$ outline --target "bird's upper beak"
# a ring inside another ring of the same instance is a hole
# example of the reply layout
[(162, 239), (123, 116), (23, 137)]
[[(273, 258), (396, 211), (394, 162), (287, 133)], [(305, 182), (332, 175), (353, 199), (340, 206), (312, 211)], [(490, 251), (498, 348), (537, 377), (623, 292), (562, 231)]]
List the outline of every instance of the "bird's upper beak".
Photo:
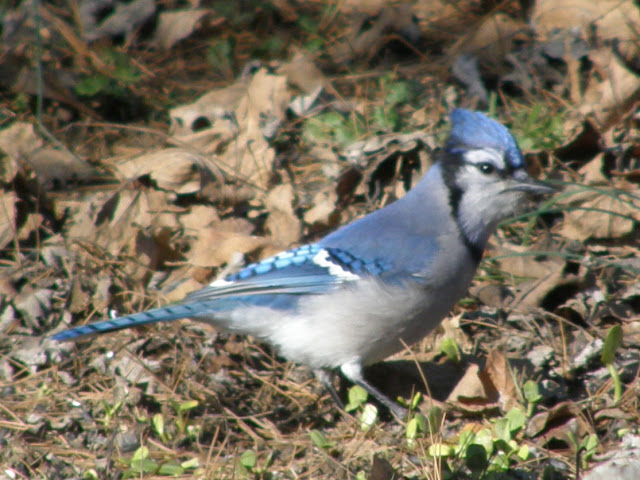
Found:
[(535, 179), (527, 174), (523, 169), (514, 174), (513, 179), (515, 182), (503, 191), (519, 191), (534, 195), (541, 195), (550, 194), (555, 192), (559, 189), (545, 182)]

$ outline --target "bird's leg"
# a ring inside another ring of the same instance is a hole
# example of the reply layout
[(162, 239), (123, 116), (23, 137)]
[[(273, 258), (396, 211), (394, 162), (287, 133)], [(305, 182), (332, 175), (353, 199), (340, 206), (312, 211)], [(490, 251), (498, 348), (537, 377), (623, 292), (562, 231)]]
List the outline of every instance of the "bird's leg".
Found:
[(358, 363), (351, 363), (347, 364), (343, 364), (340, 369), (346, 378), (364, 389), (378, 401), (389, 409), (392, 414), (400, 420), (406, 418), (408, 410), (397, 403), (367, 381), (362, 372), (362, 366)]
[(329, 393), (331, 397), (339, 408), (344, 412), (345, 406), (340, 397), (334, 386), (333, 381), (333, 371), (325, 369), (318, 369), (313, 371), (316, 377)]

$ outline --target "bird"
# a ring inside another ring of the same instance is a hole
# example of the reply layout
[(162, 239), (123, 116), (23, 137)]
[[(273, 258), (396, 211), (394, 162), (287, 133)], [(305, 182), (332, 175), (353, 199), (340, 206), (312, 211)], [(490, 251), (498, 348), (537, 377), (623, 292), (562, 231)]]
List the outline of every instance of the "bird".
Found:
[(434, 152), (434, 162), (420, 181), (401, 198), (340, 228), (315, 242), (294, 248), (249, 265), (189, 294), (179, 303), (67, 329), (52, 336), (57, 342), (154, 323), (188, 318), (206, 323), (224, 331), (249, 335), (275, 347), (283, 358), (310, 368), (338, 405), (343, 406), (333, 383), (336, 372), (365, 390), (399, 419), (405, 418), (407, 410), (369, 382), (363, 375), (364, 367), (381, 361), (422, 339), (437, 327), (469, 287), (489, 239), (501, 221), (520, 212), (529, 200), (555, 192), (555, 187), (528, 175), (523, 155), (515, 139), (505, 126), (480, 112), (457, 108), (450, 112), (451, 129), (443, 147)]

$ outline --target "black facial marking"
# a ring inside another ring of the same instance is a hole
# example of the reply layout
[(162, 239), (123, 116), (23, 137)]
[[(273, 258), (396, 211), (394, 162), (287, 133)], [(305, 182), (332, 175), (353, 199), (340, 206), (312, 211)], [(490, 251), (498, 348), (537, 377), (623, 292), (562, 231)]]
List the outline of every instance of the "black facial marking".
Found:
[(443, 179), (449, 193), (449, 203), (451, 210), (451, 214), (455, 221), (461, 236), (474, 262), (478, 264), (482, 258), (483, 252), (483, 248), (470, 240), (460, 224), (459, 209), (460, 202), (464, 193), (455, 180), (457, 175), (466, 163), (463, 158), (464, 151), (459, 150), (454, 153), (445, 151), (438, 152), (437, 157), (442, 166), (442, 171)]

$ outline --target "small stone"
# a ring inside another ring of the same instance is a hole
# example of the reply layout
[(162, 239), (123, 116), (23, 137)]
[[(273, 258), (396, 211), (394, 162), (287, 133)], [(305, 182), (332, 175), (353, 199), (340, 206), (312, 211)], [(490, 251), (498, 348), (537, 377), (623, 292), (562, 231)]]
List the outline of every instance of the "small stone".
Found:
[(527, 340), (521, 336), (517, 335), (510, 335), (506, 341), (506, 346), (509, 352), (520, 352), (527, 348)]
[[(11, 383), (13, 379), (13, 369), (11, 365), (8, 360), (3, 358), (4, 359), (0, 359), (0, 380), (6, 382)], [(2, 388), (4, 389), (0, 389), (0, 392), (4, 391), (6, 387)], [(0, 395), (2, 396), (1, 392)]]
[(6, 307), (0, 316), (0, 332), (6, 332), (9, 328), (16, 320), (16, 314), (15, 310), (12, 305), (7, 305)]
[(578, 369), (586, 367), (592, 360), (601, 354), (604, 344), (602, 339), (597, 338), (590, 342), (583, 348), (580, 351), (573, 359), (572, 366), (573, 369)]
[(54, 291), (49, 289), (40, 289), (36, 291), (28, 294), (20, 294), (13, 303), (15, 307), (25, 321), (32, 327), (37, 326), (40, 319), (42, 319), (51, 312), (52, 302)]
[(134, 451), (140, 446), (139, 441), (137, 436), (134, 431), (127, 431), (125, 432), (121, 432), (116, 435), (115, 440), (121, 452), (125, 453)]
[(547, 345), (538, 345), (533, 348), (526, 354), (526, 358), (537, 368), (542, 368), (548, 364), (552, 359), (554, 355), (554, 349)]
[(35, 367), (43, 365), (47, 363), (47, 356), (45, 351), (42, 347), (37, 339), (33, 338), (27, 338), (22, 343), (21, 348), (18, 348), (11, 353), (12, 358), (26, 365), (35, 369)]
[(69, 415), (66, 415), (61, 418), (57, 420), (51, 420), (49, 423), (50, 427), (52, 430), (63, 431), (67, 429), (71, 424), (72, 420)]
[(43, 416), (35, 413), (30, 413), (24, 421), (28, 424), (36, 424), (42, 422), (43, 418)]
[(68, 385), (73, 385), (77, 383), (77, 379), (67, 372), (63, 371), (58, 371), (56, 375), (57, 375), (57, 377), (63, 384)]
[(613, 456), (608, 460), (602, 463), (589, 471), (583, 478), (583, 480), (596, 480), (605, 479), (628, 480), (637, 480), (640, 476), (640, 437), (636, 435), (624, 435), (619, 448), (615, 449)]

